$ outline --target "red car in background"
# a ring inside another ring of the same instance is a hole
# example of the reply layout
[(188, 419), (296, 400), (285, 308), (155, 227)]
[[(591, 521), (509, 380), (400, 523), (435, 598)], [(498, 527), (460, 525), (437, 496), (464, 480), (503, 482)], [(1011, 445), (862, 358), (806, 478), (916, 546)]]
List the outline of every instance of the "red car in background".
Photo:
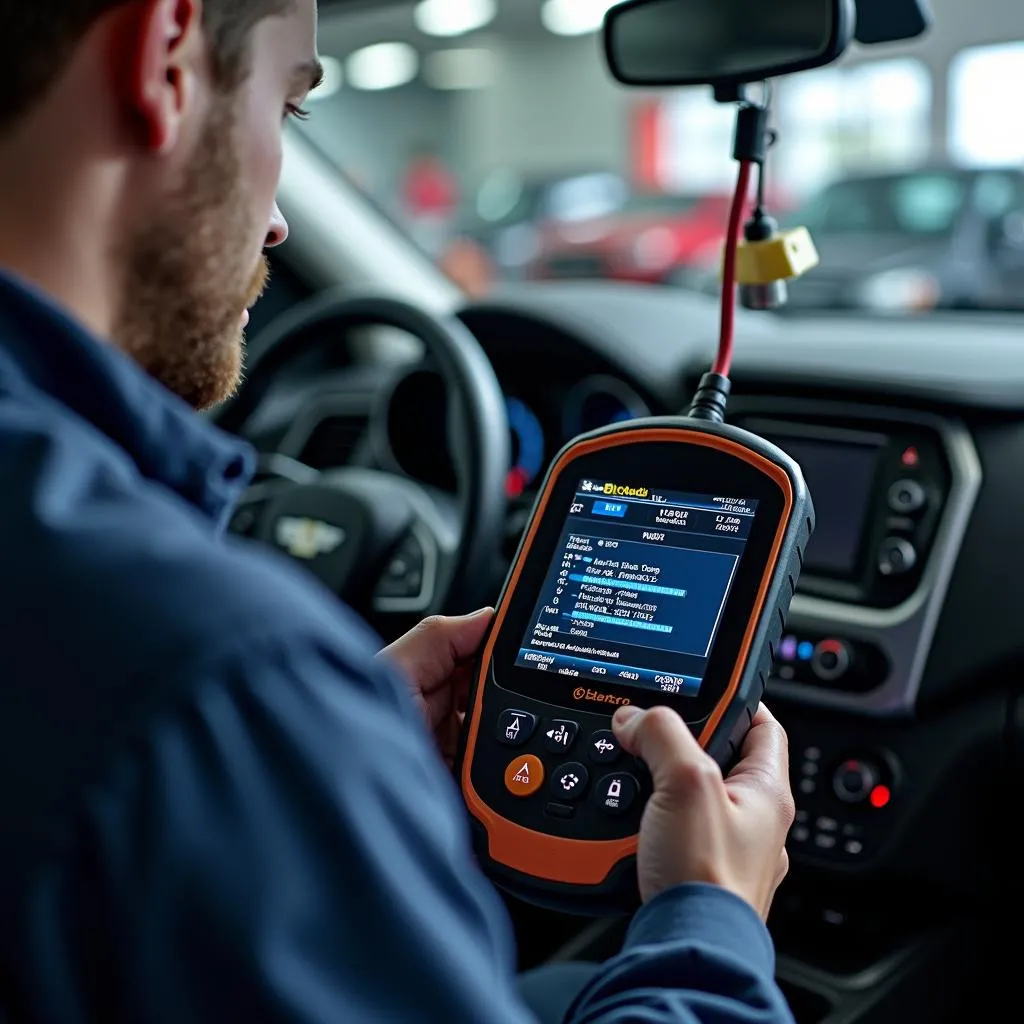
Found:
[[(689, 268), (701, 268), (718, 261), (728, 222), (731, 196), (725, 193), (694, 195), (639, 193), (631, 196), (611, 215), (598, 219), (564, 222), (550, 220), (540, 225), (540, 252), (531, 266), (529, 276), (535, 280), (555, 280), (596, 278), (655, 284), (676, 284)], [(751, 200), (746, 213), (754, 208)]]

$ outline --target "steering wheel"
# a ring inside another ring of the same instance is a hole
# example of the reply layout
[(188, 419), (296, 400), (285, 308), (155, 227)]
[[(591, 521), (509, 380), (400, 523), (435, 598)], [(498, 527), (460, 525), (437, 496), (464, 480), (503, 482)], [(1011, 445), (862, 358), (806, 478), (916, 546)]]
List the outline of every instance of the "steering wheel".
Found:
[(262, 460), (262, 475), (243, 498), (231, 528), (279, 548), (309, 567), (328, 587), (386, 634), (402, 632), (410, 620), (441, 612), (455, 614), (471, 610), (484, 601), (503, 536), (506, 507), (504, 483), (510, 461), (510, 436), (503, 395), (489, 360), (473, 335), (454, 317), (439, 318), (393, 297), (349, 297), (330, 291), (305, 301), (271, 323), (250, 345), (247, 380), (236, 396), (220, 407), (213, 417), (221, 428), (239, 434), (264, 400), (279, 371), (323, 342), (324, 336), (341, 337), (357, 328), (381, 326), (406, 331), (424, 344), (428, 364), (441, 375), (447, 396), (448, 430), (457, 485), (456, 502), (403, 475), (356, 467), (319, 471), (282, 456)]

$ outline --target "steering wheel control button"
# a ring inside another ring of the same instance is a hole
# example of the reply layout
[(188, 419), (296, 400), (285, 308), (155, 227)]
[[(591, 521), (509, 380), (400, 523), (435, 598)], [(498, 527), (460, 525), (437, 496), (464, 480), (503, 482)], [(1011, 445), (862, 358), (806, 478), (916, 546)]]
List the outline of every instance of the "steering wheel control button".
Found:
[(591, 760), (599, 764), (608, 764), (614, 762), (620, 754), (620, 746), (613, 732), (609, 730), (600, 730), (591, 735), (589, 743), (589, 755)]
[(599, 781), (595, 789), (594, 798), (605, 813), (612, 815), (620, 815), (628, 812), (635, 802), (639, 791), (639, 784), (633, 776), (625, 773), (616, 773), (604, 777)]
[(498, 720), (496, 737), (500, 743), (510, 746), (521, 746), (529, 740), (536, 726), (536, 717), (530, 713), (513, 709), (509, 709), (502, 712)]
[(926, 492), (920, 483), (911, 479), (902, 479), (897, 481), (891, 486), (888, 496), (889, 508), (898, 515), (911, 515), (921, 510), (927, 502)]
[(881, 545), (878, 556), (878, 569), (884, 576), (898, 576), (903, 575), (912, 570), (917, 561), (917, 552), (913, 545), (904, 538), (894, 537), (889, 537)]
[(852, 659), (849, 647), (842, 640), (832, 639), (825, 639), (817, 644), (811, 659), (811, 667), (816, 677), (823, 681), (829, 682), (841, 679), (846, 673), (850, 667)]
[(561, 800), (573, 802), (579, 800), (583, 795), (589, 778), (587, 770), (583, 764), (576, 762), (569, 762), (559, 767), (552, 776), (551, 783), (551, 789)]
[(414, 535), (410, 534), (405, 539), (394, 554), (378, 584), (376, 596), (390, 598), (417, 598), (423, 590), (423, 579), (425, 559), (423, 548), (420, 542)]
[(546, 749), (552, 753), (563, 754), (571, 748), (578, 734), (579, 728), (578, 723), (568, 720), (556, 720), (549, 723), (544, 735), (543, 743)]
[(868, 799), (872, 791), (879, 782), (879, 771), (875, 766), (868, 762), (857, 759), (850, 759), (840, 764), (833, 777), (833, 790), (838, 798), (847, 803), (860, 803)]
[(506, 769), (504, 778), (506, 789), (515, 796), (522, 797), (531, 796), (539, 790), (543, 784), (545, 775), (544, 766), (538, 757), (528, 754), (519, 756), (510, 763)]

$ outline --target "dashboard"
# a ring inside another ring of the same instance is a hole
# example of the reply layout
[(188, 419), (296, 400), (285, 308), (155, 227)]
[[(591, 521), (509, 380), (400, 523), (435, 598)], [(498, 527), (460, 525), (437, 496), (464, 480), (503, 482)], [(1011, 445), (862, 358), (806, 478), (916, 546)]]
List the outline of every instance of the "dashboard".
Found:
[[(964, 895), (1015, 882), (990, 864), (1007, 824), (989, 805), (1018, 769), (1019, 674), (1024, 664), (1024, 551), (1018, 528), (1024, 502), (1024, 345), (1019, 318), (935, 316), (919, 320), (796, 319), (740, 314), (729, 419), (774, 439), (803, 465), (818, 507), (819, 526), (776, 657), (769, 699), (791, 737), (793, 784), (799, 810), (789, 846), (794, 864), (829, 878), (868, 886), (851, 915), (872, 904), (879, 887), (935, 885)], [(681, 411), (711, 358), (718, 328), (715, 303), (682, 292), (604, 283), (524, 286), (467, 307), (458, 315), (486, 349), (506, 396), (513, 446), (509, 477), (509, 555), (524, 524), (539, 476), (556, 451), (575, 433), (628, 417)], [(415, 360), (402, 366), (338, 355), (331, 364), (309, 364), (281, 382), (251, 425), (256, 444), (317, 466), (368, 465), (409, 473), (443, 491), (455, 485), (447, 439), (452, 426), (438, 377)]]

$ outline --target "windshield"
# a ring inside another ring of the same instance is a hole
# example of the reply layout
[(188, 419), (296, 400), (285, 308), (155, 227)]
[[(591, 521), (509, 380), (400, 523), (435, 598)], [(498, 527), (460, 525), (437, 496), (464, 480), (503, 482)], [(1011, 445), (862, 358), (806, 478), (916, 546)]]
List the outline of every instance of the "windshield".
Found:
[[(735, 168), (730, 155), (735, 110), (713, 102), (707, 89), (630, 90), (613, 83), (604, 65), (598, 28), (610, 0), (402, 0), (324, 9), (320, 44), (328, 72), (300, 129), (331, 163), (380, 207), (458, 284), (476, 298), (508, 282), (601, 278), (714, 294)], [(842, 309), (890, 315), (956, 310), (1024, 310), (1024, 127), (1017, 98), (1024, 89), (1024, 8), (1004, 0), (933, 0), (935, 26), (923, 38), (898, 46), (854, 47), (838, 65), (777, 80), (773, 85), (772, 123), (778, 135), (766, 169), (765, 192), (770, 212), (785, 226), (807, 226), (818, 247), (820, 265), (790, 286), (789, 312)]]

